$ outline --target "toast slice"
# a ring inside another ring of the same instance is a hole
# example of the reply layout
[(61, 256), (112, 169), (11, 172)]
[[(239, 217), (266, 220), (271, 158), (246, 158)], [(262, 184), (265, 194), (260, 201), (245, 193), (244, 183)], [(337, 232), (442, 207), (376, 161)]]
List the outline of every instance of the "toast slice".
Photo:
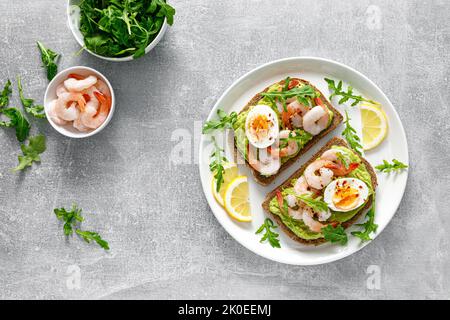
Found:
[[(291, 78), (291, 80), (297, 80), (301, 83), (311, 86), (312, 88), (320, 93), (322, 101), (334, 115), (333, 120), (329, 127), (314, 137), (308, 142), (304, 146), (299, 152), (298, 154), (282, 164), (279, 170), (275, 175), (269, 176), (264, 176), (250, 166), (250, 164), (244, 158), (237, 149), (235, 141), (234, 146), (235, 152), (239, 158), (240, 163), (245, 162), (252, 172), (255, 179), (258, 183), (263, 185), (267, 185), (274, 181), (278, 175), (291, 165), (314, 145), (319, 142), (322, 138), (332, 131), (343, 121), (343, 117), (331, 104), (323, 93), (319, 90), (316, 87), (306, 80), (298, 78)], [(266, 92), (273, 84), (254, 96), (240, 112), (241, 113), (246, 111), (252, 106), (256, 105), (259, 100), (262, 99), (261, 93)], [(284, 79), (277, 83), (281, 84), (279, 85), (284, 85), (285, 81)]]
[[(268, 194), (262, 204), (262, 206), (267, 215), (274, 219), (284, 232), (292, 239), (303, 244), (310, 245), (319, 245), (327, 241), (323, 238), (309, 240), (301, 238), (296, 235), (286, 226), (282, 222), (280, 218), (276, 215), (271, 213), (269, 209), (269, 204), (272, 198), (276, 196), (276, 191), (281, 188), (289, 187), (291, 179), (299, 178), (303, 173), (307, 166), (317, 159), (319, 157), (327, 150), (335, 145), (350, 148), (342, 138), (334, 137), (324, 145), (318, 152), (313, 155), (309, 161), (302, 165), (303, 166), (279, 186)], [(349, 220), (341, 224), (345, 230), (346, 229), (356, 222), (372, 205), (373, 197), (371, 196), (362, 210)], [(367, 160), (360, 156), (361, 161), (366, 167), (371, 176), (372, 184), (375, 191), (377, 184), (377, 176), (372, 166)]]

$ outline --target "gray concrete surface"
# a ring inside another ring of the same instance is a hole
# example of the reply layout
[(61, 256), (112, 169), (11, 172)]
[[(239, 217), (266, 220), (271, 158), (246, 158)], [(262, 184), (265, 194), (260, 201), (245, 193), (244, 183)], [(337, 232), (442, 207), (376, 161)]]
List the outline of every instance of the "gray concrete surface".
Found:
[[(0, 298), (54, 299), (205, 298), (253, 298), (304, 299), (449, 298), (450, 283), (449, 190), (450, 178), (449, 71), (450, 3), (444, 0), (428, 1), (333, 1), (272, 1), (254, 0), (238, 1), (172, 0), (177, 12), (175, 23), (155, 50), (143, 58), (129, 63), (115, 64), (100, 60), (86, 53), (75, 56), (79, 48), (66, 24), (65, 1), (43, 0), (0, 0), (0, 83), (21, 74), (27, 95), (42, 101), (46, 82), (34, 41), (40, 40), (63, 55), (59, 69), (75, 65), (95, 67), (111, 80), (117, 95), (117, 111), (107, 129), (94, 137), (83, 140), (71, 140), (60, 135), (43, 120), (32, 119), (32, 133), (41, 132), (48, 137), (48, 149), (42, 157), (42, 164), (18, 175), (9, 170), (16, 165), (19, 146), (11, 130), (0, 129)], [(379, 237), (365, 249), (343, 260), (326, 265), (311, 267), (286, 266), (266, 260), (245, 249), (230, 237), (214, 218), (202, 193), (197, 168), (194, 164), (174, 166), (168, 159), (175, 143), (170, 139), (174, 128), (184, 128), (193, 135), (194, 123), (204, 119), (218, 97), (237, 77), (263, 63), (279, 58), (302, 55), (326, 57), (345, 63), (370, 76), (385, 92), (396, 107), (404, 124), (409, 142), (411, 165), (406, 193), (394, 219)], [(109, 254), (76, 238), (65, 240), (52, 209), (68, 205), (77, 202), (85, 211), (85, 227), (98, 231), (109, 241), (112, 249)], [(372, 265), (380, 270), (380, 288), (369, 286)], [(11, 105), (19, 105), (16, 89)]]

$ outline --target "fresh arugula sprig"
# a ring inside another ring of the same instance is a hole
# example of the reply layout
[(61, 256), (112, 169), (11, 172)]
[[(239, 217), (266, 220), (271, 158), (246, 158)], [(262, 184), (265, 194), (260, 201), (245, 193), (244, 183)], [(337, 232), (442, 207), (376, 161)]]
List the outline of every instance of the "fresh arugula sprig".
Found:
[(286, 189), (285, 192), (288, 194), (294, 195), (296, 198), (304, 203), (312, 209), (317, 212), (319, 212), (328, 211), (328, 207), (327, 203), (323, 201), (321, 196), (314, 198), (313, 198), (311, 194), (307, 194), (309, 193), (299, 195), (293, 190)]
[(383, 160), (383, 164), (381, 164), (374, 167), (381, 172), (390, 173), (388, 172), (396, 171), (400, 171), (408, 168), (408, 166), (401, 162), (395, 159), (393, 159), (392, 162), (392, 164), (387, 161), (388, 160)]
[(43, 43), (39, 41), (37, 41), (37, 45), (41, 55), (41, 60), (43, 64), (43, 67), (45, 67), (47, 72), (47, 78), (48, 80), (52, 80), (55, 76), (57, 73), (57, 62), (60, 56), (59, 54), (55, 52), (50, 49), (45, 47)]
[(63, 230), (65, 235), (68, 236), (72, 235), (74, 230), (76, 234), (83, 238), (87, 243), (94, 241), (101, 247), (106, 250), (110, 249), (107, 241), (103, 240), (101, 236), (97, 232), (89, 231), (85, 231), (80, 229), (80, 223), (84, 221), (84, 219), (81, 215), (82, 209), (75, 204), (73, 204), (71, 210), (67, 210), (64, 208), (57, 208), (53, 210), (58, 220), (64, 221)]
[(328, 78), (324, 78), (324, 79), (328, 84), (329, 89), (333, 92), (332, 93), (329, 98), (330, 100), (335, 96), (339, 96), (343, 97), (337, 103), (342, 104), (346, 102), (351, 99), (353, 100), (351, 106), (355, 106), (359, 103), (363, 101), (368, 102), (372, 104), (379, 105), (379, 103), (375, 101), (361, 97), (363, 96), (353, 94), (353, 88), (350, 86), (347, 87), (347, 91), (343, 91), (342, 88), (343, 83), (341, 79), (336, 86), (336, 84), (334, 80)]
[(323, 235), (326, 240), (332, 243), (339, 243), (343, 245), (347, 244), (348, 240), (347, 234), (346, 233), (344, 229), (341, 225), (334, 227), (333, 226), (329, 224), (321, 229), (321, 231)]
[(29, 145), (21, 144), (21, 148), (23, 155), (18, 156), (19, 165), (12, 170), (17, 171), (23, 170), (27, 167), (32, 166), (33, 162), (40, 162), (41, 160), (40, 156), (46, 149), (46, 140), (44, 135), (40, 134), (29, 138)]
[(363, 242), (372, 240), (370, 236), (371, 233), (377, 231), (378, 225), (374, 223), (375, 213), (375, 199), (373, 199), (373, 201), (372, 205), (370, 209), (366, 214), (367, 220), (365, 223), (361, 224), (357, 224), (357, 226), (365, 227), (363, 231), (355, 231), (351, 233), (354, 236), (360, 238)]
[(225, 170), (223, 164), (228, 161), (227, 160), (225, 156), (223, 155), (224, 149), (220, 148), (216, 141), (215, 137), (211, 137), (212, 140), (214, 145), (214, 151), (213, 151), (210, 156), (211, 160), (210, 166), (209, 164), (210, 171), (214, 173), (214, 177), (216, 181), (216, 191), (219, 192), (222, 184), (223, 184), (224, 180), (223, 175)]
[(263, 223), (255, 233), (255, 234), (259, 234), (263, 232), (265, 232), (260, 240), (261, 244), (262, 243), (267, 240), (272, 247), (277, 248), (281, 248), (280, 243), (278, 238), (279, 234), (271, 230), (272, 229), (276, 229), (277, 227), (270, 218), (266, 218)]
[(23, 142), (28, 136), (31, 127), (28, 121), (19, 109), (12, 107), (1, 109), (1, 113), (10, 119), (9, 123), (5, 121), (0, 121), (0, 126), (5, 127), (10, 127), (15, 128), (17, 138), (19, 142)]
[(76, 232), (79, 235), (88, 243), (92, 242), (90, 241), (95, 241), (99, 246), (106, 250), (110, 250), (108, 242), (102, 239), (100, 235), (96, 232), (88, 231), (84, 231), (77, 229)]
[(23, 89), (20, 77), (18, 75), (17, 79), (17, 83), (19, 94), (19, 95), (22, 105), (26, 112), (37, 118), (44, 118), (46, 117), (44, 111), (44, 106), (40, 105), (34, 105), (34, 99), (29, 98), (25, 98), (23, 93)]
[(136, 59), (144, 55), (146, 47), (155, 39), (161, 29), (165, 18), (170, 26), (173, 24), (175, 9), (163, 0), (111, 0), (107, 1), (103, 0), (84, 0), (79, 3), (80, 13), (80, 30), (83, 36), (86, 47), (90, 50), (102, 56), (115, 57), (119, 57), (132, 56)]
[(316, 93), (314, 88), (309, 85), (305, 85), (298, 87), (294, 87), (290, 89), (286, 86), (284, 86), (282, 91), (264, 92), (259, 95), (266, 97), (270, 99), (278, 99), (283, 105), (284, 110), (286, 110), (286, 100), (290, 98), (296, 97), (299, 102), (305, 105), (309, 105), (308, 98), (316, 98)]
[(204, 134), (209, 133), (215, 130), (221, 130), (227, 128), (232, 128), (232, 127), (236, 121), (238, 116), (236, 112), (232, 112), (228, 114), (220, 108), (217, 110), (217, 114), (219, 118), (218, 120), (212, 120), (208, 121), (203, 125), (202, 132)]
[(11, 85), (11, 81), (8, 79), (1, 93), (0, 94), (0, 109), (4, 107), (8, 106), (9, 102), (9, 97), (12, 92)]
[(345, 128), (342, 133), (342, 134), (348, 143), (351, 148), (360, 155), (362, 155), (362, 148), (361, 141), (354, 128), (350, 125), (350, 121), (351, 119), (348, 115), (348, 111), (345, 111), (346, 118), (344, 122), (345, 126)]
[(81, 222), (85, 219), (81, 216), (82, 209), (78, 208), (76, 204), (73, 204), (71, 210), (67, 210), (64, 208), (58, 208), (54, 209), (54, 212), (58, 220), (60, 220), (64, 221), (63, 230), (65, 235), (68, 236), (73, 234), (73, 230), (76, 224)]

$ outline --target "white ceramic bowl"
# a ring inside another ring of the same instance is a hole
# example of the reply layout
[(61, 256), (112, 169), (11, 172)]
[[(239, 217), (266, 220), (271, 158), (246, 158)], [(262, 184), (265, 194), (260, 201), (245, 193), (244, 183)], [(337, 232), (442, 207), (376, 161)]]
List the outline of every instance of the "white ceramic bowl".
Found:
[[(47, 86), (44, 97), (44, 103), (46, 118), (54, 129), (65, 136), (72, 138), (85, 138), (96, 134), (104, 129), (110, 121), (113, 115), (115, 108), (115, 97), (113, 89), (110, 83), (106, 77), (95, 69), (83, 66), (76, 66), (64, 70), (58, 73)], [(111, 94), (111, 107), (107, 118), (101, 126), (94, 130), (86, 132), (81, 132), (74, 128), (71, 124), (63, 126), (54, 123), (50, 118), (48, 114), (48, 107), (51, 101), (57, 98), (56, 91), (57, 86), (67, 79), (68, 75), (72, 73), (80, 74), (84, 76), (93, 75), (107, 84)]]
[[(67, 12), (69, 28), (77, 41), (81, 47), (85, 47), (84, 38), (79, 29), (80, 11), (76, 5), (82, 0), (68, 0), (67, 5)], [(165, 18), (163, 24), (156, 37), (149, 44), (145, 49), (145, 55), (149, 52), (157, 45), (164, 35), (168, 27), (167, 20)], [(95, 56), (102, 59), (110, 61), (117, 62), (131, 61), (134, 59), (133, 56), (121, 57), (110, 57), (102, 56), (86, 48), (85, 49), (86, 51)]]

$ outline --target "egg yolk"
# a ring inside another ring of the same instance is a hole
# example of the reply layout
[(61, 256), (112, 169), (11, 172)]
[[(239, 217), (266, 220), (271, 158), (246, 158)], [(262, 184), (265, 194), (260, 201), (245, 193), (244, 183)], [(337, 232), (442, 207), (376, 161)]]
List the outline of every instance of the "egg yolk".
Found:
[(358, 200), (359, 194), (358, 190), (348, 185), (336, 185), (335, 193), (334, 194), (332, 200), (336, 208), (346, 210), (354, 208), (358, 204)]
[[(267, 117), (266, 115), (257, 115), (253, 120), (251, 123), (251, 127), (256, 133), (258, 137), (259, 138), (265, 137), (265, 135), (267, 135), (268, 130), (273, 124)], [(261, 136), (262, 133), (262, 137)]]

